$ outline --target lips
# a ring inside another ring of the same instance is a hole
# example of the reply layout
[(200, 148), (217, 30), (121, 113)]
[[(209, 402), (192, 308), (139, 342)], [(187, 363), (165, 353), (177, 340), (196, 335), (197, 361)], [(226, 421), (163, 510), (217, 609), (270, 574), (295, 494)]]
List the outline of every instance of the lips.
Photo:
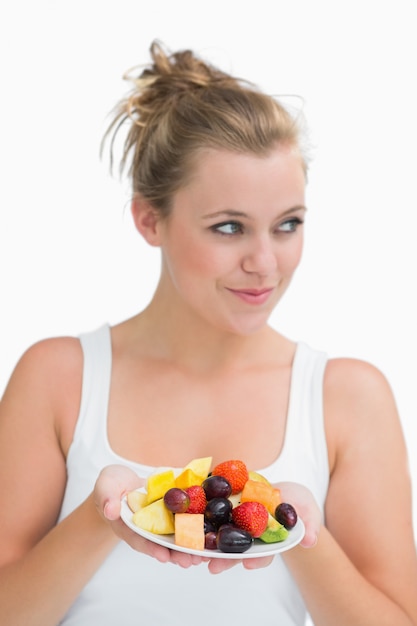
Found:
[(265, 303), (268, 299), (273, 290), (272, 286), (271, 288), (255, 289), (228, 289), (228, 291), (245, 302), (249, 304), (261, 304)]

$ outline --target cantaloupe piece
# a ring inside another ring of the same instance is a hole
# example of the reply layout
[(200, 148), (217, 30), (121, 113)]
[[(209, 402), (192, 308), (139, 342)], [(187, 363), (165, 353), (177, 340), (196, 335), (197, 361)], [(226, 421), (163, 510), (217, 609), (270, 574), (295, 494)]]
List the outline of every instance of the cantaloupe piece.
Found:
[(203, 550), (205, 545), (204, 524), (204, 514), (197, 514), (177, 513), (175, 516), (175, 544), (182, 547), (195, 550)]
[(280, 490), (277, 488), (273, 488), (272, 490), (270, 504), (268, 511), (272, 514), (270, 515), (275, 515), (275, 511), (278, 505), (282, 503), (282, 499)]
[(173, 534), (175, 530), (174, 519), (174, 514), (168, 510), (164, 503), (163, 499), (161, 499), (139, 509), (132, 517), (133, 523), (142, 529), (157, 534)]
[(259, 481), (249, 479), (245, 484), (241, 494), (240, 502), (252, 501), (259, 502), (263, 504), (271, 515), (274, 515), (276, 507), (282, 502), (281, 497), (280, 490), (269, 484)]
[(175, 477), (174, 472), (171, 468), (167, 470), (150, 475), (147, 480), (146, 490), (147, 492), (147, 505), (163, 497), (167, 490), (175, 486)]

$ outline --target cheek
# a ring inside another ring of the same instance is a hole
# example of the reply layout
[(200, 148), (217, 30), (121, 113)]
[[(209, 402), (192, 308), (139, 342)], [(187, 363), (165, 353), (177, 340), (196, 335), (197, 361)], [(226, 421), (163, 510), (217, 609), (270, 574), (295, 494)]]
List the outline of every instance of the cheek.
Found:
[(206, 246), (201, 241), (196, 241), (196, 237), (185, 237), (165, 249), (164, 253), (166, 264), (169, 269), (172, 278), (178, 286), (182, 285), (184, 288), (190, 285), (203, 285), (203, 279), (216, 279), (226, 272), (230, 264), (230, 255), (217, 251), (215, 255), (211, 246)]
[(295, 270), (299, 264), (302, 256), (303, 246), (303, 240), (300, 236), (296, 241), (293, 241), (291, 245), (285, 246), (280, 250), (279, 255), (278, 261), (280, 270), (282, 274), (287, 275), (291, 275)]
[(226, 273), (236, 265), (236, 254), (231, 247), (216, 247), (201, 240), (197, 240), (191, 237), (185, 242), (182, 250), (178, 249), (177, 254), (181, 255), (188, 274), (216, 278)]

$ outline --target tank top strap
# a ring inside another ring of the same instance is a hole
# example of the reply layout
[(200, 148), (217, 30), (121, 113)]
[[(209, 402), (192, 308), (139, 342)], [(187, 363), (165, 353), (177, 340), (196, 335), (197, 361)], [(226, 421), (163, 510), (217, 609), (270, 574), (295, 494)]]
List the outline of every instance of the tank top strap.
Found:
[(93, 331), (79, 335), (84, 359), (81, 403), (79, 417), (74, 435), (74, 443), (81, 435), (84, 445), (92, 446), (107, 443), (107, 417), (111, 376), (112, 358), (110, 326), (106, 324)]
[(292, 475), (291, 479), (304, 484), (310, 488), (315, 495), (319, 503), (323, 508), (327, 492), (329, 479), (329, 468), (327, 444), (324, 421), (323, 392), (323, 382), (325, 369), (328, 358), (326, 353), (313, 349), (301, 341), (297, 346), (293, 367), (285, 437), (284, 444), (280, 457), (281, 463)]
[(323, 421), (323, 380), (325, 367), (328, 359), (326, 353), (312, 349), (305, 343), (299, 341), (294, 359), (289, 402), (289, 418), (287, 426), (289, 435), (299, 434), (301, 425), (309, 425), (308, 433), (313, 425), (318, 427), (312, 430), (315, 437), (318, 433), (316, 431), (322, 431)]

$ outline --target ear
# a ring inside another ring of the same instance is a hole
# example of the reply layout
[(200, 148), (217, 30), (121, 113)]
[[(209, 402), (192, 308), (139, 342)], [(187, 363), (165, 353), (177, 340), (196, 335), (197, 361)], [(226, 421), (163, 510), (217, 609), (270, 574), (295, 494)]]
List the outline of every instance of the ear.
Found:
[(158, 211), (146, 200), (143, 197), (136, 195), (132, 201), (131, 209), (134, 222), (137, 229), (144, 238), (147, 243), (153, 246), (160, 246), (160, 227), (161, 217)]

